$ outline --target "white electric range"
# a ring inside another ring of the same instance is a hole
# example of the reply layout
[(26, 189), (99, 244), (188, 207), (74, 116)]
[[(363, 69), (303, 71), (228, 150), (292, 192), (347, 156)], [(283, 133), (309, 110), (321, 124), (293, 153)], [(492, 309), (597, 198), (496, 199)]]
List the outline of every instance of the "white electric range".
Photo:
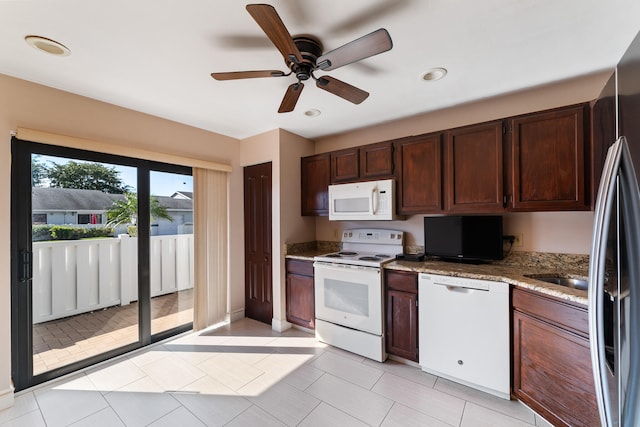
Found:
[(383, 278), (382, 269), (384, 264), (393, 260), (396, 254), (403, 252), (404, 231), (373, 229), (354, 229), (342, 231), (341, 251), (314, 257), (316, 329), (316, 338), (326, 343), (381, 362), (386, 359), (384, 336)]

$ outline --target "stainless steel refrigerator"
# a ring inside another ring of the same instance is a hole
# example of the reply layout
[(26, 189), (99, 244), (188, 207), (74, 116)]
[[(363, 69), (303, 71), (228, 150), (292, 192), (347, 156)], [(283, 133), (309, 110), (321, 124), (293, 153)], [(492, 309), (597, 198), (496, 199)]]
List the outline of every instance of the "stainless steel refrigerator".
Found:
[(590, 261), (589, 318), (592, 363), (601, 422), (603, 426), (640, 426), (640, 191), (636, 171), (640, 171), (640, 33), (632, 43), (618, 65), (613, 77), (594, 106), (593, 126), (595, 139), (603, 138), (605, 147), (610, 144), (602, 170), (593, 170), (595, 178), (601, 172), (599, 190), (596, 200), (593, 235)]

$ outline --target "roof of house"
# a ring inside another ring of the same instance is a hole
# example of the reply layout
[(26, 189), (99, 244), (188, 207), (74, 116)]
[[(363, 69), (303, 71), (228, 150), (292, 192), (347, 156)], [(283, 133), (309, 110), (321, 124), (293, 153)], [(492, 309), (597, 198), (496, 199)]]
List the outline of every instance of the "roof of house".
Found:
[(174, 193), (173, 192), (172, 198), (180, 198), (193, 199), (193, 192), (182, 191), (178, 191)]
[[(122, 194), (110, 194), (95, 190), (43, 187), (32, 187), (32, 210), (37, 211), (83, 211), (81, 210), (94, 211), (105, 210), (111, 207), (116, 200), (124, 199)], [(156, 196), (161, 206), (169, 210), (193, 210), (193, 201), (189, 199), (176, 198), (163, 196)]]
[(184, 198), (178, 198), (163, 196), (155, 196), (159, 202), (160, 206), (164, 207), (169, 210), (193, 210), (193, 200)]
[(63, 188), (39, 187), (32, 187), (32, 210), (62, 210), (66, 211), (73, 210), (103, 210), (108, 208), (117, 200), (123, 198), (123, 195), (105, 193), (97, 190), (86, 190)]

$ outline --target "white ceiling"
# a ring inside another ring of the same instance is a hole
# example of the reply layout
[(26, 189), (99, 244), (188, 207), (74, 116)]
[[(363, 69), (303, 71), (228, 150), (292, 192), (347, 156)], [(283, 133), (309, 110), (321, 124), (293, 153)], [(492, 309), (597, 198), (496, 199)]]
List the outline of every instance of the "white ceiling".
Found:
[[(243, 138), (276, 128), (286, 129), (309, 139), (595, 72), (613, 68), (640, 29), (640, 0), (631, 0), (271, 0), (291, 34), (307, 33), (319, 37), (328, 51), (381, 27), (388, 29), (395, 47), (389, 52), (326, 73), (372, 93), (368, 99), (358, 106), (317, 88), (308, 82), (293, 113), (276, 113), (287, 86), (295, 81), (294, 77), (225, 81), (214, 81), (211, 72), (275, 69), (287, 71), (281, 56), (245, 9), (246, 1), (230, 0), (38, 0), (0, 0), (0, 73), (5, 74), (237, 138)], [(67, 57), (57, 57), (37, 51), (23, 41), (31, 33), (63, 42), (73, 53)], [(445, 67), (450, 73), (440, 82), (421, 82), (420, 75), (431, 67)], [(323, 114), (312, 119), (303, 114), (308, 109), (319, 109)]]

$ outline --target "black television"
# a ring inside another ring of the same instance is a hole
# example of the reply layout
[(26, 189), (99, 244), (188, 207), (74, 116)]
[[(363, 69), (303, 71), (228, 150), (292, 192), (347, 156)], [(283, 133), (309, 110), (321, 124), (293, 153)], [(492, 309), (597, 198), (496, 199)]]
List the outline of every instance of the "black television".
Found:
[(494, 260), (499, 260), (503, 258), (503, 216), (437, 216), (435, 217), (424, 217), (424, 242), (426, 255), (441, 258), (445, 260), (452, 260), (472, 262), (480, 262)]

